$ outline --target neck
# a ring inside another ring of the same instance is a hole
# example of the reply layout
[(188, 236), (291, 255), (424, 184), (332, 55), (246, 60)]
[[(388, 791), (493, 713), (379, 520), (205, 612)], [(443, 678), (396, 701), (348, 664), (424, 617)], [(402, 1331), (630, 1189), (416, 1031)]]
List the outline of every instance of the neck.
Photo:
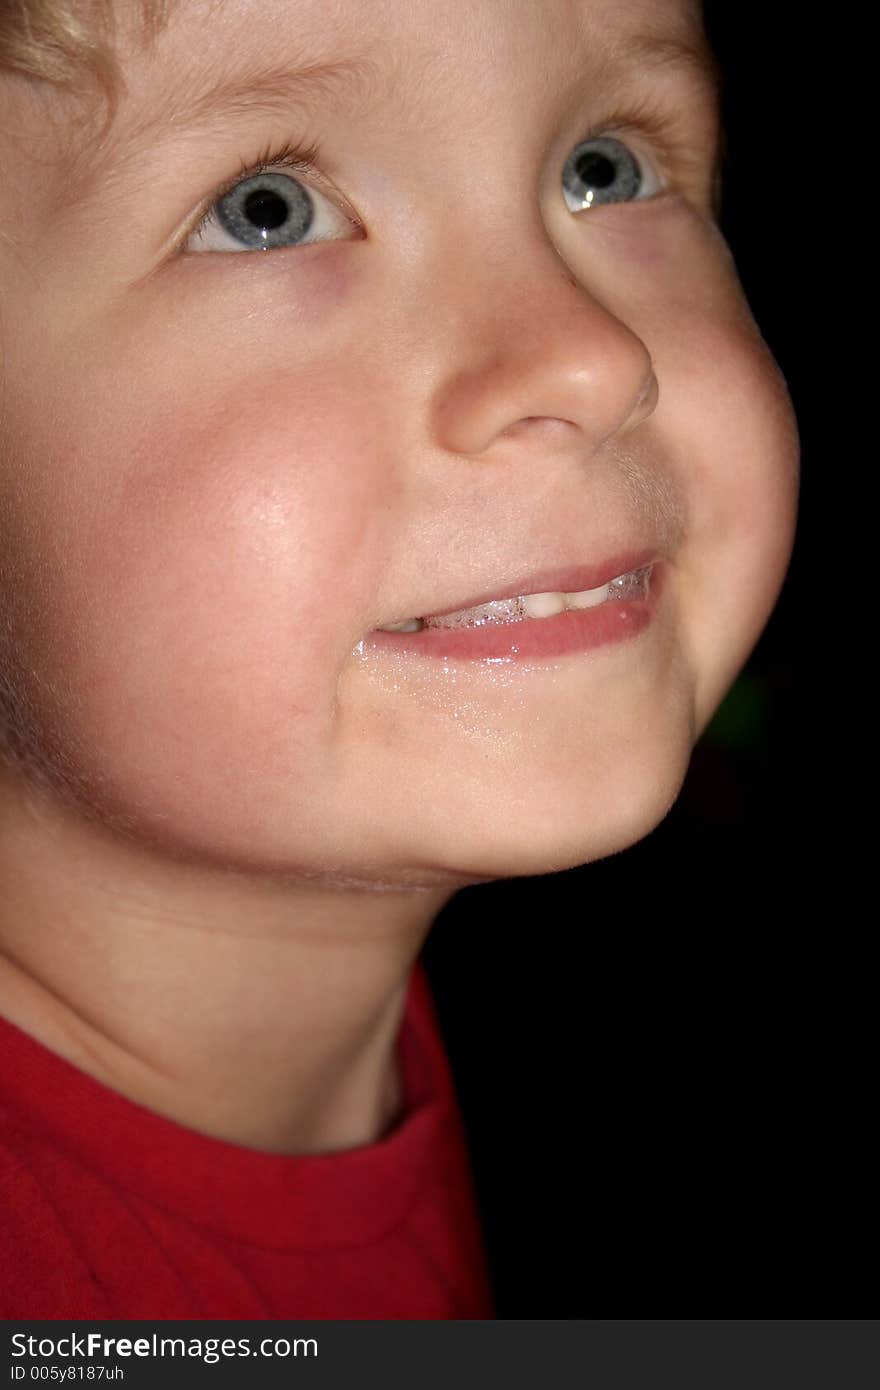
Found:
[(181, 864), (125, 843), (45, 802), (26, 806), (7, 793), (0, 801), (0, 1014), (89, 1074), (131, 1099), (204, 1134), (280, 1154), (326, 1152), (373, 1143), (393, 1124), (403, 1099), (395, 1049), (411, 969), (432, 922), (452, 891), (304, 886)]

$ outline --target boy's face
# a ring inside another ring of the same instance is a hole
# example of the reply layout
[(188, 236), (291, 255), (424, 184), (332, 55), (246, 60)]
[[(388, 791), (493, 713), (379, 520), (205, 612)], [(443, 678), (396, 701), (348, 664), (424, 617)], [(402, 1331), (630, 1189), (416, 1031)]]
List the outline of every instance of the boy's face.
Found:
[[(109, 137), (68, 151), (64, 100), (0, 80), (0, 263), (3, 438), (0, 444), (0, 654), (11, 663), (33, 747), (91, 809), (175, 850), (226, 864), (345, 882), (436, 884), (564, 868), (626, 847), (657, 824), (678, 794), (693, 746), (766, 624), (790, 559), (797, 491), (797, 438), (786, 389), (751, 317), (712, 211), (717, 129), (709, 81), (674, 56), (674, 42), (698, 42), (699, 10), (686, 0), (438, 0), (363, 0), (328, 8), (323, 0), (243, 0), (225, 7), (185, 0), (149, 57), (132, 46), (123, 67), (128, 84)], [(650, 623), (636, 638), (554, 658), (492, 661), (422, 657), (414, 634), (399, 651), (373, 644), (376, 627), (458, 608), (544, 569), (594, 563), (629, 551), (656, 551), (663, 567)], [(583, 143), (592, 154), (594, 205), (580, 210), (567, 159)], [(263, 160), (277, 181), (235, 189), (212, 214), (219, 194)], [(317, 146), (312, 174), (280, 163), (283, 145)], [(282, 228), (270, 251), (247, 236), (261, 216)], [(290, 83), (283, 70), (338, 61), (343, 67)]]

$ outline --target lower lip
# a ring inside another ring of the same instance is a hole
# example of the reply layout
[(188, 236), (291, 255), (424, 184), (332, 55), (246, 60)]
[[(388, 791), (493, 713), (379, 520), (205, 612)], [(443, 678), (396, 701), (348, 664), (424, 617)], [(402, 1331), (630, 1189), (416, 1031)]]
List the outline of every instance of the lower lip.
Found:
[(647, 595), (636, 599), (608, 600), (596, 607), (580, 610), (568, 610), (549, 618), (525, 619), (519, 622), (460, 629), (425, 629), (412, 633), (372, 630), (365, 644), (375, 649), (449, 660), (479, 661), (486, 660), (530, 661), (567, 655), (627, 641), (641, 634), (650, 624), (664, 581), (664, 565), (655, 562), (650, 578)]

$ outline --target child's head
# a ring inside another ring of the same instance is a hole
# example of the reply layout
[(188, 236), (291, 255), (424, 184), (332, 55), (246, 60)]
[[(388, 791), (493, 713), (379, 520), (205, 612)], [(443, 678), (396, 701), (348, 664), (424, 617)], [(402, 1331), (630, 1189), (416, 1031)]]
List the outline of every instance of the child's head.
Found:
[[(716, 221), (719, 138), (711, 67), (692, 0), (357, 0), (331, 7), (322, 0), (181, 0), (165, 5), (146, 42), (138, 5), (103, 6), (24, 0), (4, 9), (0, 38), (0, 663), (10, 788), (17, 781), (178, 857), (332, 883), (438, 885), (565, 868), (624, 848), (656, 826), (679, 792), (693, 745), (749, 655), (774, 605), (790, 558), (797, 490), (797, 437), (786, 388), (751, 316)], [(656, 557), (649, 624), (628, 639), (558, 655), (478, 659), (427, 655), (423, 632), (377, 641), (374, 630), (503, 595), (596, 585), (545, 576), (626, 556)]]

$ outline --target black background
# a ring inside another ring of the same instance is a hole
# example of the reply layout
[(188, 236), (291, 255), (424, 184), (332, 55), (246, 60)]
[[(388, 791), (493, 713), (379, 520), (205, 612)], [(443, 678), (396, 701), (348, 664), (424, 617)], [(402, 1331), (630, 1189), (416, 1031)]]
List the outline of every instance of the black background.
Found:
[(843, 91), (834, 20), (794, 6), (727, 2), (706, 6), (707, 29), (724, 73), (723, 118), (727, 141), (721, 221), (755, 317), (788, 382), (801, 430), (802, 474), (798, 540), (781, 599), (746, 669), (696, 750), (681, 798), (665, 821), (641, 843), (609, 859), (561, 874), (475, 886), (458, 894), (438, 918), (423, 951), (462, 1104), (500, 1318), (581, 1318), (637, 1312), (862, 1311), (869, 1116), (874, 1107), (867, 1019), (870, 985), (865, 914), (850, 892), (850, 830), (857, 813), (832, 774), (841, 717), (858, 726), (867, 752), (863, 705), (829, 699), (851, 656), (828, 589), (833, 557), (831, 472), (852, 466), (839, 453), (840, 396), (829, 390), (829, 360), (852, 346), (831, 333), (826, 306), (837, 294), (842, 261), (829, 247), (835, 225), (850, 216), (853, 191), (833, 114)]

